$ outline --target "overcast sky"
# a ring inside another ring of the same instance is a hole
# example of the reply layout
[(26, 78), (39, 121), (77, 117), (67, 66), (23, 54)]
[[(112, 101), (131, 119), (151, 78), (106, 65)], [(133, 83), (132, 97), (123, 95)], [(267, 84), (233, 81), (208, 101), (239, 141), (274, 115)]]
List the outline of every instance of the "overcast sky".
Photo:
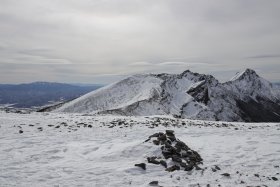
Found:
[(109, 83), (135, 73), (154, 72), (179, 73), (187, 69), (201, 73), (212, 74), (222, 81), (229, 79), (238, 71), (248, 68), (254, 69), (263, 77), (273, 82), (280, 81), (280, 0), (274, 0), (178, 0), (42, 0), (0, 0), (0, 83), (15, 83), (39, 81), (48, 81), (80, 83)]

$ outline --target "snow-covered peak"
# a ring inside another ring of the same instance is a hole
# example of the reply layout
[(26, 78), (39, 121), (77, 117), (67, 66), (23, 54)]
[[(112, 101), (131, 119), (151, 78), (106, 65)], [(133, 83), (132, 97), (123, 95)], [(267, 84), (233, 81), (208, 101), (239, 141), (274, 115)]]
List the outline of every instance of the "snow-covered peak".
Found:
[(235, 93), (238, 97), (243, 99), (248, 97), (252, 98), (258, 102), (258, 98), (266, 98), (273, 101), (277, 101), (279, 99), (273, 90), (272, 85), (272, 84), (263, 78), (258, 75), (254, 70), (250, 69), (246, 69), (246, 70), (240, 73), (239, 73), (229, 81), (225, 83), (224, 84), (226, 88), (232, 92), (236, 92)]
[(233, 81), (245, 79), (248, 80), (248, 81), (259, 77), (255, 71), (251, 69), (247, 69), (241, 72), (237, 72), (236, 75), (229, 81)]

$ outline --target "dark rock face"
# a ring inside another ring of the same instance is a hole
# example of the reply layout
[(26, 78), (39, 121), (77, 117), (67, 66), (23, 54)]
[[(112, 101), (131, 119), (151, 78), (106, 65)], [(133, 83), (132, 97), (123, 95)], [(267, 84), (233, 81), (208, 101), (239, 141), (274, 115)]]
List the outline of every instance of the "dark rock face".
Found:
[(280, 109), (280, 105), (264, 98), (257, 97), (259, 102), (258, 102), (250, 98), (249, 98), (245, 101), (241, 100), (237, 100), (237, 106), (240, 108), (242, 117), (246, 122), (279, 122), (280, 120), (280, 115), (276, 114), (279, 113)]
[(195, 88), (191, 88), (191, 89), (187, 91), (188, 94), (194, 97), (194, 99), (198, 102), (203, 102), (201, 103), (207, 104), (210, 99), (208, 93), (208, 88), (206, 83), (205, 85), (205, 82), (201, 84)]
[[(149, 139), (145, 143), (151, 142), (155, 145), (160, 147), (161, 153), (164, 158), (163, 160), (161, 156), (155, 156), (147, 157), (147, 159), (148, 163), (158, 165), (162, 165), (165, 169), (165, 171), (172, 172), (177, 170), (181, 170), (190, 171), (194, 169), (201, 170), (201, 168), (197, 165), (202, 164), (202, 159), (200, 155), (195, 151), (191, 149), (183, 142), (176, 138), (173, 130), (166, 130), (166, 133), (161, 133), (161, 132), (151, 135)], [(172, 165), (168, 166), (167, 162), (167, 158), (172, 160)], [(157, 143), (156, 144), (153, 142), (157, 141)]]

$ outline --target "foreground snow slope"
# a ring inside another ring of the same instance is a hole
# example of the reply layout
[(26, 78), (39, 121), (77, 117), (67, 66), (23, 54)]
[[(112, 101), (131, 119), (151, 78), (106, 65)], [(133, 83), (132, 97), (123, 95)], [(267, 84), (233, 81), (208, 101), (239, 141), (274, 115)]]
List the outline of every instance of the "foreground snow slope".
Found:
[(135, 75), (127, 78), (121, 81), (85, 95), (70, 102), (55, 110), (57, 112), (103, 114), (111, 114), (129, 116), (164, 115), (175, 115), (182, 118), (210, 120), (225, 121), (267, 122), (280, 122), (280, 100), (279, 93), (276, 89), (272, 87), (272, 84), (257, 75), (255, 71), (248, 69), (243, 72), (236, 75), (232, 80), (225, 83), (221, 83), (212, 76), (195, 73), (187, 70), (180, 74), (149, 74)]
[[(0, 113), (0, 186), (148, 186), (149, 182), (156, 180), (163, 186), (197, 186), (197, 183), (205, 187), (208, 183), (212, 186), (256, 186), (265, 185), (279, 187), (280, 143), (280, 124), (266, 123), (254, 124), (194, 121), (190, 120), (175, 120), (169, 116), (159, 120), (155, 117), (148, 117), (89, 116), (74, 114), (57, 114), (37, 113), (24, 115)], [(204, 160), (203, 168), (207, 168), (204, 172), (195, 170), (191, 172), (177, 171), (171, 173), (164, 171), (160, 165), (147, 164), (147, 171), (134, 166), (134, 164), (147, 161), (145, 157), (151, 155), (155, 149), (153, 144), (143, 143), (152, 133), (173, 129), (177, 137), (199, 153)], [(113, 126), (110, 122), (120, 119), (128, 123)], [(212, 172), (213, 165), (218, 165), (221, 169), (220, 171)], [(223, 177), (221, 173), (229, 173), (231, 177)], [(276, 177), (279, 181), (274, 181), (271, 177)], [(154, 126), (155, 122), (159, 124), (158, 127)], [(19, 130), (24, 131), (20, 135)], [(92, 124), (92, 128), (87, 127)]]

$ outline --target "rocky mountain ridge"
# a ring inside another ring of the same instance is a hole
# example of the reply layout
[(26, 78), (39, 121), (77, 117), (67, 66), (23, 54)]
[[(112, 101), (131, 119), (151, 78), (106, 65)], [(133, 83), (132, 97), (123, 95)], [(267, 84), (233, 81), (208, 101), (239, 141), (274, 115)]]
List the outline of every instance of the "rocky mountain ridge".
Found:
[(211, 75), (206, 75), (192, 72), (187, 70), (180, 74), (144, 74), (134, 75), (123, 80), (87, 94), (70, 102), (55, 110), (58, 112), (82, 113), (101, 114), (113, 114), (130, 116), (167, 115), (173, 115), (180, 118), (201, 119), (205, 120), (226, 121), (266, 122), (280, 122), (280, 101), (279, 92), (276, 92), (272, 84), (258, 75), (254, 70), (246, 69), (245, 71), (238, 74), (228, 82), (221, 83)]

